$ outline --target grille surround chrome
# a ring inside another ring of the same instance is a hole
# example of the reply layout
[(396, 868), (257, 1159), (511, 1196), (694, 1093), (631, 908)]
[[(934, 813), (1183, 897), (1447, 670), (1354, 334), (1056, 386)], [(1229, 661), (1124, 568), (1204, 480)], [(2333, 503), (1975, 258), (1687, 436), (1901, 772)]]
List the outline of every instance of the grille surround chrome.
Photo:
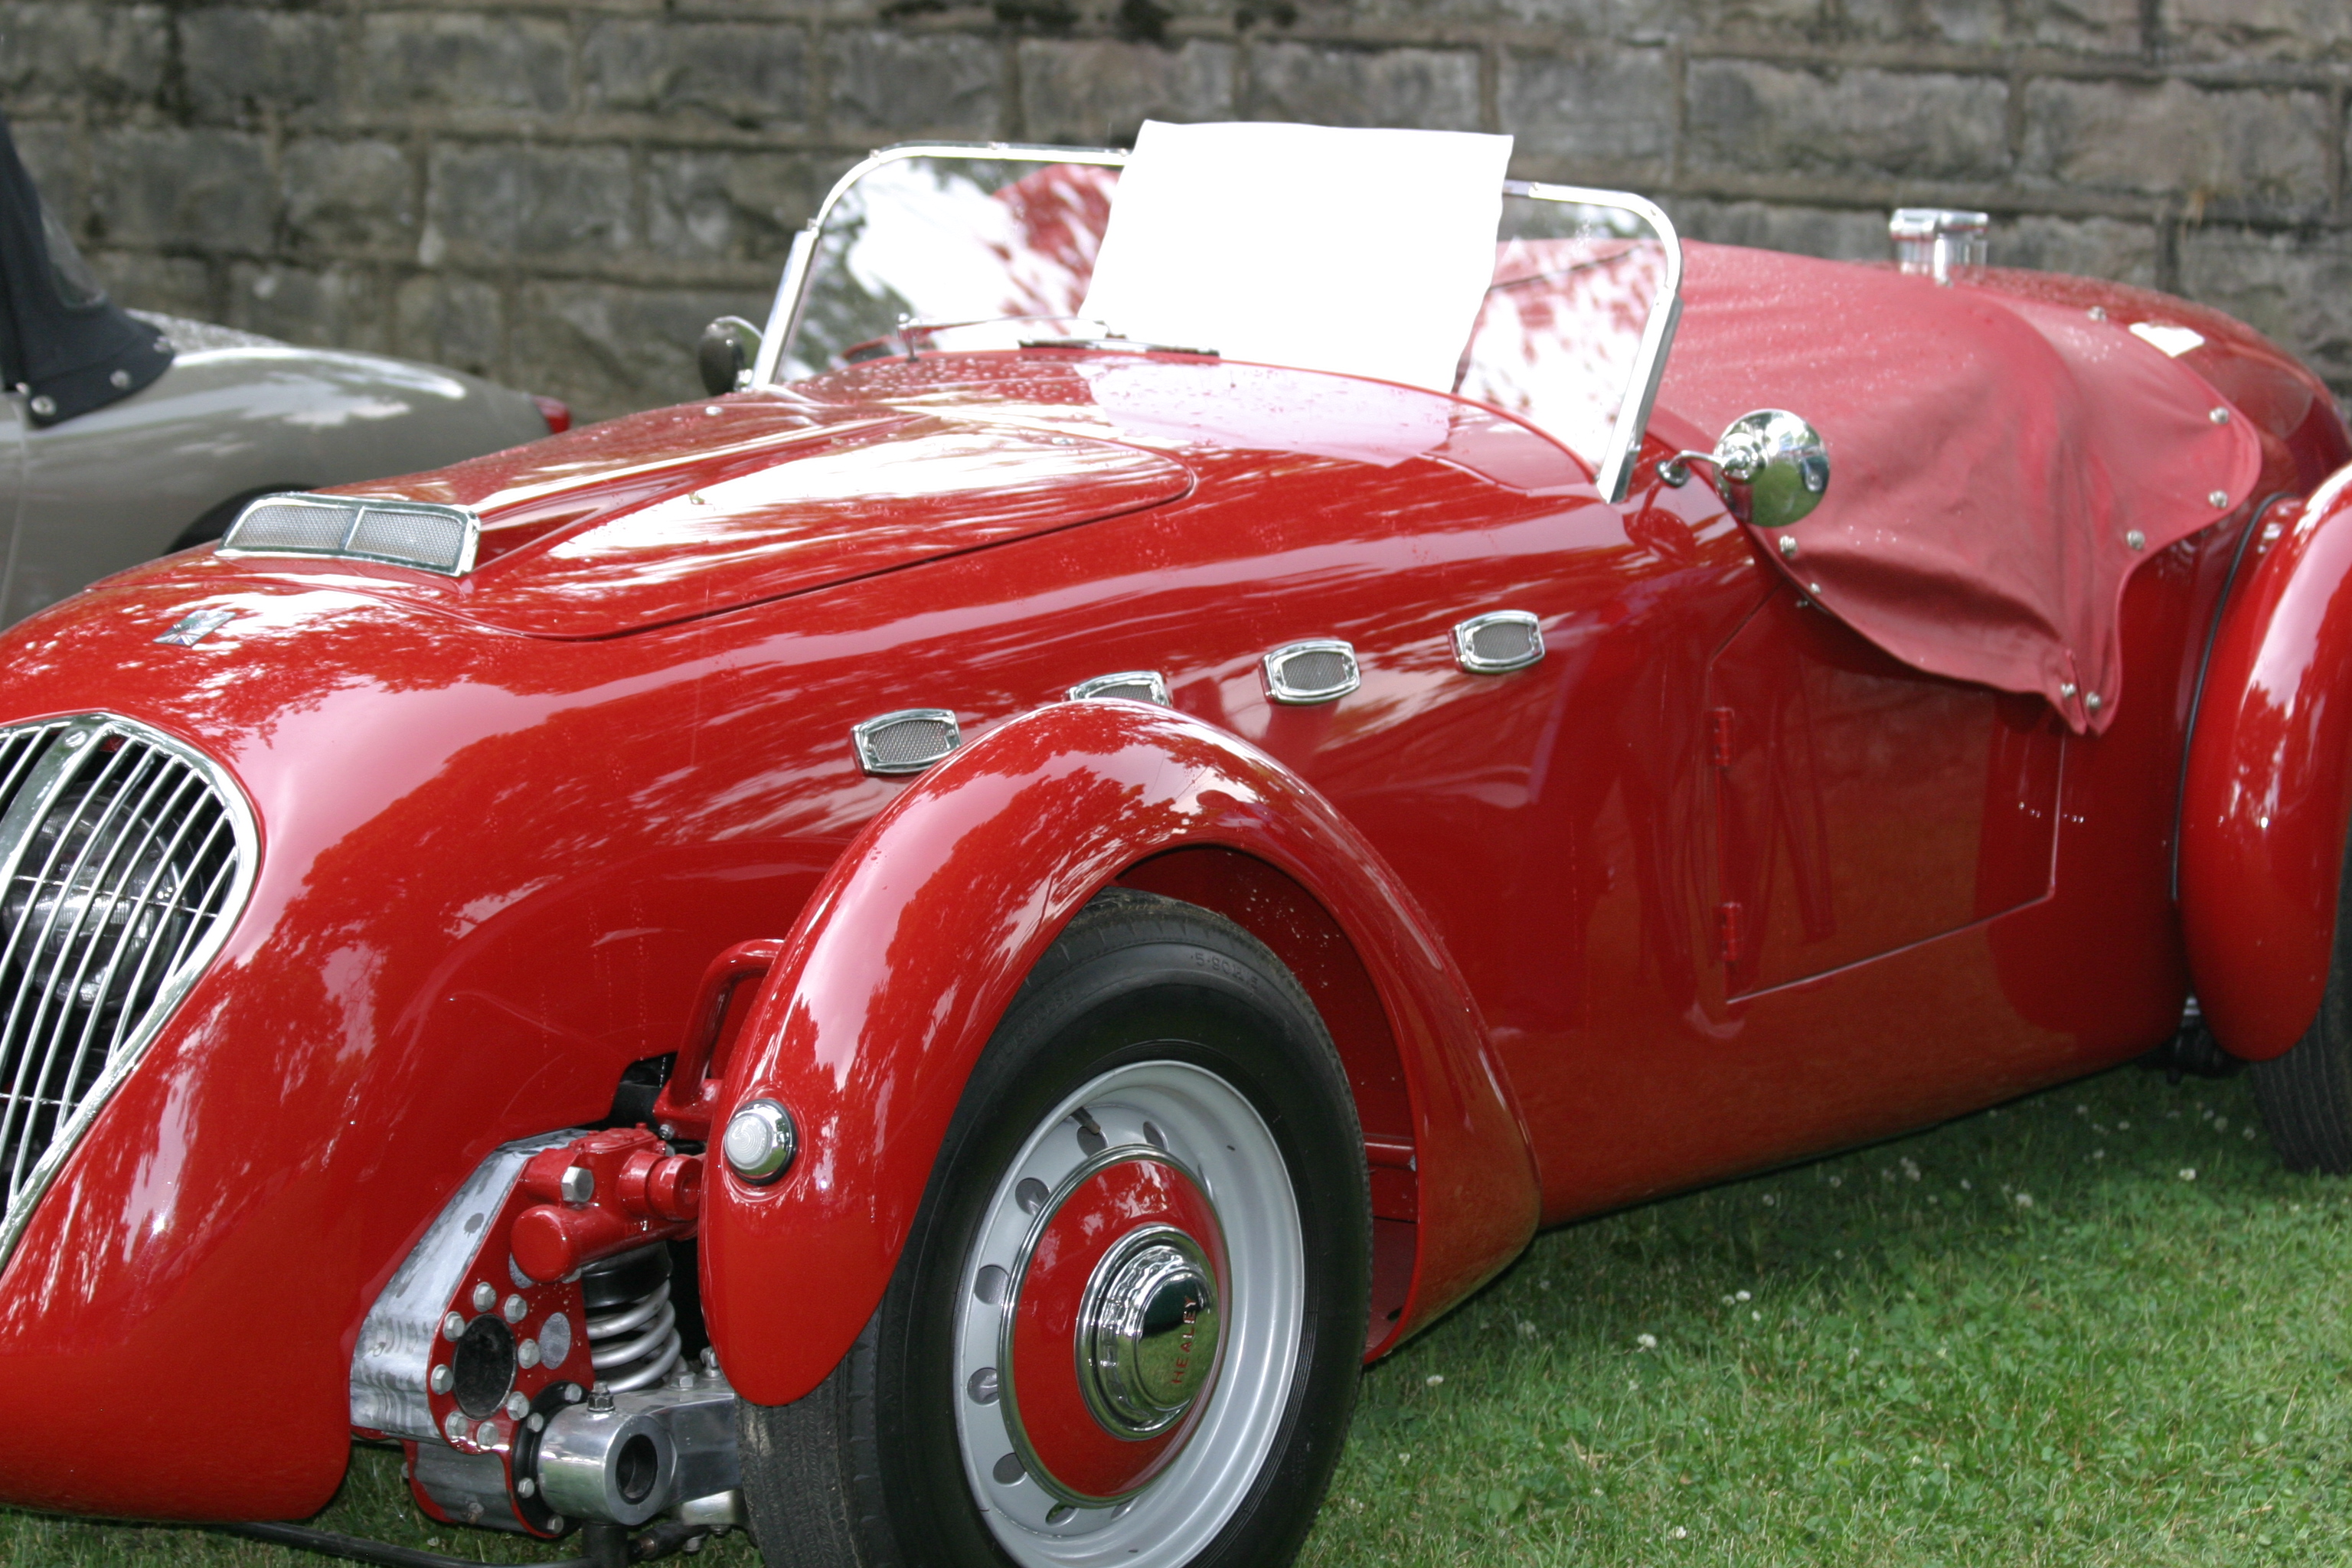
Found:
[[(1360, 685), (1360, 667), (1351, 644), (1339, 639), (1309, 639), (1284, 645), (1265, 655), (1261, 666), (1267, 697), (1276, 704), (1296, 706), (1328, 703), (1357, 690)], [(1302, 667), (1327, 660), (1335, 666), (1330, 679), (1310, 680)]]
[[(227, 941), (248, 900), (257, 868), (259, 837), (251, 804), (225, 768), (200, 752), (135, 721), (101, 711), (0, 727), (0, 1268), (5, 1268), (57, 1174)], [(140, 994), (150, 956), (162, 950), (169, 966), (137, 1009), (119, 1005), (110, 1025), (104, 1003), (126, 962), (135, 966), (125, 1002)], [(54, 818), (59, 822), (47, 861), (24, 892), (21, 911), (7, 915), (42, 830)], [(193, 901), (183, 902), (194, 882), (175, 882), (160, 903), (152, 896), (167, 869), (208, 879)], [(59, 1051), (76, 1031), (80, 1037), (58, 1094), (45, 1097)], [(79, 959), (67, 1000), (52, 1006), (64, 967)], [(41, 1107), (54, 1098), (58, 1112), (37, 1152)], [(139, 893), (125, 894), (160, 843), (163, 850)], [(73, 1089), (96, 1046), (102, 1064), (84, 1088)], [(137, 940), (142, 916), (164, 940), (142, 949)], [(174, 860), (188, 835), (209, 818), (187, 860)], [(96, 1008), (88, 1005), (92, 965), (103, 964)], [(58, 925), (69, 917), (66, 945), (48, 952)], [(106, 880), (134, 839), (121, 882)], [(73, 859), (54, 886), (44, 880), (68, 854)], [(30, 1001), (34, 1018), (20, 1037), (16, 1019)], [(109, 931), (126, 903), (131, 911), (120, 935)], [(45, 929), (26, 948), (25, 932), (38, 921)], [(176, 938), (169, 934), (174, 916), (187, 922)], [(87, 822), (79, 848), (68, 836)], [(52, 900), (46, 917), (40, 910), (45, 888)], [(100, 900), (107, 907), (86, 934)], [(26, 1081), (36, 1055), (42, 1067)]]
[[(243, 509), (217, 547), (218, 553), (230, 557), (286, 556), (361, 560), (462, 578), (472, 571), (479, 547), (479, 515), (464, 507), (393, 498), (363, 498), (291, 492), (261, 496)], [(390, 549), (385, 541), (397, 536), (404, 521), (414, 539), (418, 523), (456, 530), (454, 547), (436, 554)], [(270, 539), (257, 532), (264, 520), (289, 525), (306, 513), (321, 532), (319, 540)]]
[[(1456, 661), (1465, 671), (1475, 674), (1502, 674), (1528, 668), (1541, 660), (1545, 651), (1539, 619), (1529, 612), (1505, 610), (1478, 615), (1458, 624), (1451, 631)], [(1527, 647), (1519, 653), (1500, 657), (1481, 650), (1478, 645), (1482, 633), (1507, 627), (1526, 634)]]

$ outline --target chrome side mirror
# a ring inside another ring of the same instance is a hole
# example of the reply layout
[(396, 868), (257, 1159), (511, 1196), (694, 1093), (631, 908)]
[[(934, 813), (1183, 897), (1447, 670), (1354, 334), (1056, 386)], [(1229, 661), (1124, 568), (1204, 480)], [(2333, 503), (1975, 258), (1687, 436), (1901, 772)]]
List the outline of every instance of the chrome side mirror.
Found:
[(704, 329), (697, 346), (697, 361), (702, 384), (708, 395), (715, 396), (744, 389), (763, 340), (760, 330), (740, 317), (727, 316), (716, 319)]
[(1704, 462), (1716, 468), (1716, 488), (1736, 518), (1759, 528), (1777, 529), (1799, 521), (1817, 507), (1829, 486), (1830, 464), (1823, 439), (1802, 417), (1783, 410), (1765, 409), (1743, 415), (1727, 426), (1712, 454), (1681, 452), (1659, 465), (1660, 481), (1677, 488), (1688, 481), (1690, 462)]

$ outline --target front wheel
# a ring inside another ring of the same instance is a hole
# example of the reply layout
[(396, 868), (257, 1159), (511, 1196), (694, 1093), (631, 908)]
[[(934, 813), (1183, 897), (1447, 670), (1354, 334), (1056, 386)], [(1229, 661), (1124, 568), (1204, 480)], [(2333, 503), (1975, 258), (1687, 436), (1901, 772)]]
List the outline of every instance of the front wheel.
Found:
[(740, 1408), (747, 1501), (769, 1563), (877, 1568), (1004, 1563), (1028, 1568), (1253, 1568), (1288, 1562), (1310, 1525), (1347, 1431), (1364, 1340), (1370, 1230), (1360, 1137), (1344, 1073), (1312, 1007), (1274, 955), (1232, 923), (1172, 900), (1114, 891), (1084, 910), (1029, 979), (980, 1061), (947, 1137), (900, 1267), (860, 1342), (820, 1388), (791, 1406)]

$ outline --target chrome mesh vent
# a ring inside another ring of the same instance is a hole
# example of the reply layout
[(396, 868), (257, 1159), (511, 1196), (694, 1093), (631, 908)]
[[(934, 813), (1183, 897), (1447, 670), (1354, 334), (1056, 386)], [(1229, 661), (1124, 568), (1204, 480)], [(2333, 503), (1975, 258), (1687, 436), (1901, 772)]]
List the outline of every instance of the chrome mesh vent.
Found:
[(1360, 668), (1350, 644), (1330, 639), (1316, 639), (1286, 645), (1265, 655), (1263, 667), (1267, 694), (1276, 703), (1295, 705), (1328, 702), (1354, 691), (1360, 683)]
[(278, 552), (328, 554), (338, 552), (354, 519), (346, 509), (275, 498), (254, 503), (242, 513), (224, 538), (224, 548), (255, 553)]
[(3, 1262), (58, 1164), (224, 940), (251, 883), (256, 837), (243, 798), (211, 761), (140, 725), (102, 715), (0, 729), (0, 1258)]
[(1465, 620), (1453, 628), (1453, 641), (1457, 662), (1466, 672), (1487, 674), (1507, 672), (1528, 667), (1542, 658), (1544, 648), (1538, 619), (1530, 613), (1507, 610), (1489, 613)]
[(953, 713), (945, 710), (918, 709), (886, 714), (854, 726), (852, 742), (862, 769), (870, 774), (887, 775), (919, 773), (947, 757), (961, 744), (960, 728)]
[(425, 502), (287, 493), (262, 498), (248, 505), (228, 530), (219, 548), (223, 553), (315, 555), (375, 561), (455, 575), (471, 571), (478, 544), (479, 519), (467, 509)]
[(1171, 705), (1171, 695), (1164, 678), (1156, 670), (1120, 672), (1096, 677), (1070, 688), (1066, 695), (1067, 700), (1119, 700), (1152, 704), (1164, 707)]

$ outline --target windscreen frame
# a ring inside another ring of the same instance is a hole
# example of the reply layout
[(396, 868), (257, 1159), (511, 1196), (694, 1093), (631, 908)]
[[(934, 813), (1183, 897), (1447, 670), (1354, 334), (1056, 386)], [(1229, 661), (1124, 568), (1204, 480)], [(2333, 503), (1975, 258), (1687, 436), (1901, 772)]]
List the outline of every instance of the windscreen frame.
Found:
[[(1621, 210), (1648, 225), (1658, 237), (1665, 268), (1660, 300), (1651, 310), (1596, 477), (1597, 488), (1612, 505), (1624, 500), (1643, 434), (1651, 416), (1681, 308), (1680, 289), (1684, 269), (1680, 239), (1670, 217), (1655, 204), (1631, 192), (1507, 179), (1502, 184), (1505, 196)], [(919, 158), (965, 159), (1123, 167), (1131, 155), (1123, 150), (1024, 143), (905, 142), (874, 152), (845, 173), (833, 186), (809, 223), (795, 235), (772, 307), (748, 384), (756, 387), (780, 384), (777, 374), (805, 315), (819, 238), (828, 219), (856, 184), (876, 169), (891, 163)]]

